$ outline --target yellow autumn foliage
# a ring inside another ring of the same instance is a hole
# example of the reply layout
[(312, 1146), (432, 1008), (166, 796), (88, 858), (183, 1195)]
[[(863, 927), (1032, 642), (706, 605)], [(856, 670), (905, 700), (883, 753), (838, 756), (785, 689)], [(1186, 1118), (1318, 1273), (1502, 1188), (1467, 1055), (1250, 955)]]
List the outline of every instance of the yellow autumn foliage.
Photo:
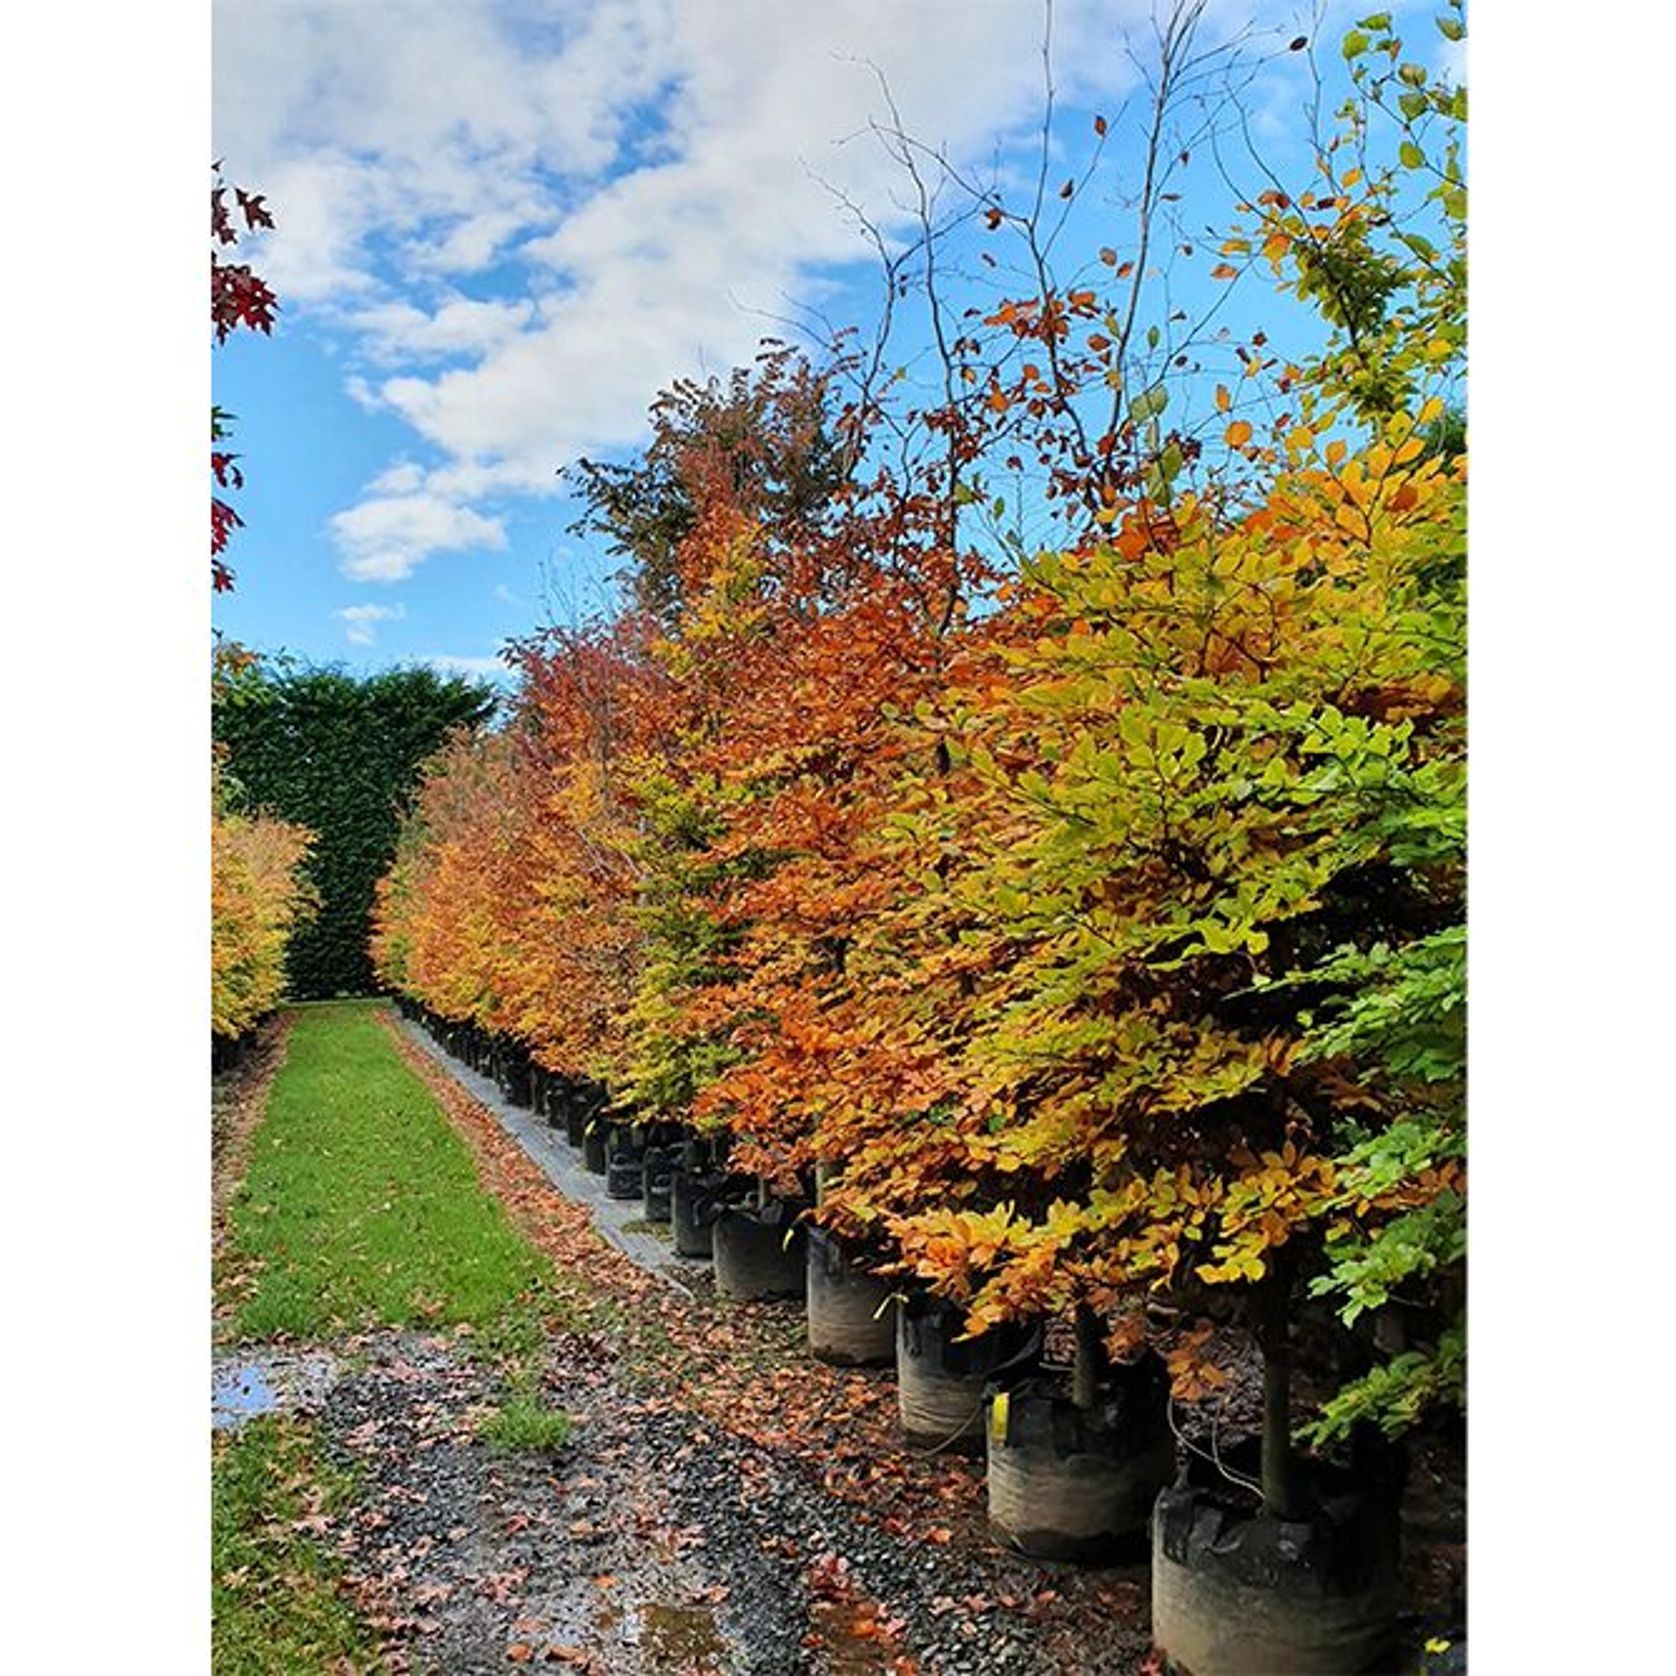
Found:
[(275, 1007), (284, 995), (286, 948), (293, 929), (316, 910), (315, 892), (302, 873), (314, 836), (303, 827), (265, 815), (244, 814), (231, 807), (217, 765), (212, 779), (212, 938), (211, 942), (212, 1034), (229, 1040), (238, 1038)]

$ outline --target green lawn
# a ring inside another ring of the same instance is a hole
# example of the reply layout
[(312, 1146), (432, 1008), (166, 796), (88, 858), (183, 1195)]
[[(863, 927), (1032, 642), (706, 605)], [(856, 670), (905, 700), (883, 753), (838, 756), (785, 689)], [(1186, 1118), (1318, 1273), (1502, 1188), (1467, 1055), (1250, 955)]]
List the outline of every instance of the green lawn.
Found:
[(300, 1012), (255, 1138), (247, 1177), (231, 1205), (229, 1282), (242, 1295), (236, 1329), (243, 1338), (320, 1337), (365, 1326), (470, 1323), (479, 1328), (501, 1328), (550, 1272), (545, 1260), (509, 1223), (500, 1205), (478, 1185), (469, 1154), (427, 1088), (400, 1058), (372, 1003), (311, 1007)]
[(318, 1455), (311, 1429), (299, 1420), (262, 1416), (216, 1439), (213, 1470), (212, 1555), (215, 1676), (330, 1676), (382, 1668), (371, 1639), (341, 1588), (341, 1566), (327, 1547), (308, 1534), (311, 1523), (341, 1511), (352, 1491), (351, 1483)]

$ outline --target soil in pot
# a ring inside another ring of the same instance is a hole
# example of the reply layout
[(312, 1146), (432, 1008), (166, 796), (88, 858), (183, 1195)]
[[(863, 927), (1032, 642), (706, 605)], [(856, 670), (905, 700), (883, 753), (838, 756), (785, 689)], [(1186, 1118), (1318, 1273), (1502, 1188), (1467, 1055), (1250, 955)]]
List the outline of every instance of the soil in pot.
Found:
[(741, 1300), (802, 1297), (807, 1279), (806, 1230), (794, 1208), (778, 1200), (763, 1208), (728, 1208), (716, 1218), (711, 1234), (717, 1292), (724, 1297)]
[(1008, 1324), (969, 1340), (960, 1338), (965, 1326), (961, 1311), (948, 1302), (912, 1293), (898, 1305), (896, 1347), (899, 1414), (905, 1438), (916, 1447), (949, 1449), (976, 1454), (982, 1447), (986, 1382), (1005, 1369), (1023, 1371), (1040, 1354), (1041, 1330)]
[(819, 1360), (838, 1366), (888, 1366), (894, 1359), (896, 1334), (895, 1311), (891, 1284), (854, 1263), (834, 1236), (817, 1227), (808, 1231), (806, 1308), (809, 1351)]
[(648, 1146), (642, 1160), (642, 1191), (645, 1220), (654, 1223), (669, 1223), (672, 1219), (671, 1189), (675, 1155), (675, 1149), (667, 1146)]
[[(1158, 1496), (1152, 1520), (1152, 1621), (1154, 1642), (1178, 1676), (1246, 1676), (1255, 1671), (1284, 1671), (1289, 1676), (1354, 1676), (1387, 1668), (1393, 1658), (1398, 1604), (1396, 1501), (1387, 1488), (1364, 1488), (1346, 1472), (1312, 1461), (1304, 1478), (1308, 1507), (1298, 1518), (1280, 1519), (1259, 1510), (1256, 1497), (1229, 1483), (1209, 1465), (1192, 1456), (1186, 1475)], [(1225, 1466), (1255, 1481), (1257, 1452), (1238, 1448), (1221, 1452)]]
[(988, 1509), (991, 1529), (1004, 1546), (1035, 1558), (1113, 1564), (1144, 1556), (1154, 1501), (1175, 1474), (1175, 1446), (1167, 1414), (1168, 1376), (1155, 1356), (1132, 1365), (1113, 1367), (1090, 1408), (1081, 1408), (1046, 1378), (1027, 1378), (990, 1396), (986, 1429)]
[(714, 1173), (677, 1164), (672, 1171), (670, 1192), (671, 1222), (676, 1254), (683, 1257), (708, 1258), (712, 1256), (712, 1234), (716, 1199), (723, 1186), (723, 1178)]

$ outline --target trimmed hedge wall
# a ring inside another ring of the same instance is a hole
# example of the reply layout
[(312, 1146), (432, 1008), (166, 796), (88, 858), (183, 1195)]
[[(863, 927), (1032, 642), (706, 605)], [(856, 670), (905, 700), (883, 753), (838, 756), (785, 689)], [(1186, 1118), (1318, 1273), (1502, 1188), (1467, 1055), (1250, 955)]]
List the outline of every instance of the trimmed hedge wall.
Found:
[(307, 874), (321, 900), (318, 916), (295, 933), (288, 951), (288, 993), (299, 1000), (368, 993), (377, 988), (367, 949), (375, 882), (392, 860), (401, 806), (417, 783), (420, 767), (455, 727), (479, 728), (493, 714), (495, 695), (482, 684), (417, 666), (358, 678), (338, 669), (248, 673), (219, 692), (213, 707), (214, 737), (227, 748), (227, 766), (251, 804), (308, 827), (316, 836)]

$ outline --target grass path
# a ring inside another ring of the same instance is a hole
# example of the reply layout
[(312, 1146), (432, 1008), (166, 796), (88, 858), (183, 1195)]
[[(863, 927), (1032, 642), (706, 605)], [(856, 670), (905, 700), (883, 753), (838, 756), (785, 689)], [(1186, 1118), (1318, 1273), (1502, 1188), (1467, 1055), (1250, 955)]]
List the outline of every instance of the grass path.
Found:
[(236, 1332), (241, 1339), (322, 1338), (374, 1325), (409, 1326), (461, 1323), (492, 1330), (534, 1297), (548, 1269), (539, 1252), (510, 1225), (500, 1204), (479, 1186), (471, 1158), (430, 1092), (398, 1056), (373, 1004), (324, 1005), (299, 1011), (252, 1146), (248, 1174), (233, 1199), (221, 1288), (236, 1300)]
[[(542, 1403), (537, 1385), (545, 1309), (551, 1305), (551, 1265), (479, 1184), (472, 1158), (429, 1089), (401, 1059), (374, 1003), (345, 1003), (298, 1009), (288, 1030), (274, 1033), (285, 1054), (275, 1073), (266, 1062), (241, 1097), (250, 1105), (230, 1168), (247, 1159), (245, 1178), (227, 1194), (215, 1259), (216, 1317), (222, 1338), (244, 1344), (278, 1337), (327, 1342), (372, 1327), (471, 1327), (474, 1354), (494, 1367), (502, 1399), (483, 1427), (484, 1440), (504, 1448), (549, 1450), (564, 1440), (569, 1416)], [(341, 1559), (321, 1537), (329, 1523), (355, 1500), (355, 1484), (327, 1459), (319, 1429), (307, 1419), (269, 1415), (214, 1438), (212, 1477), (212, 1583), (215, 1676), (330, 1676), (383, 1669), (376, 1640), (349, 1592)]]

